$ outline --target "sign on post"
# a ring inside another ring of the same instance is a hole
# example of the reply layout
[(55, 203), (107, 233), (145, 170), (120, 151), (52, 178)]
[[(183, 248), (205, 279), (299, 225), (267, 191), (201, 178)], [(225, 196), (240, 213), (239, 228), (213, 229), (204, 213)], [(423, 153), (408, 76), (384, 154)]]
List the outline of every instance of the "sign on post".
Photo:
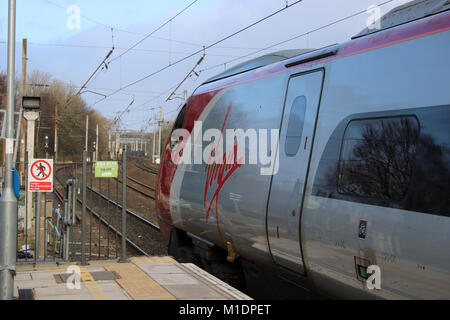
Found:
[(53, 192), (53, 159), (33, 159), (29, 162), (31, 163), (28, 170), (28, 185), (27, 187), (29, 192)]
[(117, 178), (118, 176), (118, 162), (116, 161), (99, 161), (95, 162), (95, 177), (98, 178)]

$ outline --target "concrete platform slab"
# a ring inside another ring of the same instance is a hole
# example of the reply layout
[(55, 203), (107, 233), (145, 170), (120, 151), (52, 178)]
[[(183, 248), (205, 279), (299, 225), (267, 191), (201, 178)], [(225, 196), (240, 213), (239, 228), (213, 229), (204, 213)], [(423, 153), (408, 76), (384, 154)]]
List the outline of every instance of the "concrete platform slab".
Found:
[(150, 275), (157, 274), (184, 274), (185, 272), (184, 270), (180, 269), (177, 265), (173, 264), (143, 264), (139, 263), (136, 265)]
[[(245, 295), (192, 264), (180, 264), (170, 257), (135, 257), (130, 259), (130, 263), (118, 263), (114, 260), (102, 261), (92, 261), (86, 266), (67, 263), (59, 263), (18, 265), (14, 286), (14, 293), (17, 298), (19, 289), (33, 289), (36, 300), (174, 300), (220, 300), (251, 299)], [(73, 270), (78, 270), (79, 275), (75, 274)], [(68, 284), (68, 280), (73, 282)]]
[(23, 281), (32, 280), (31, 275), (30, 273), (17, 273), (15, 277), (15, 281)]
[(163, 285), (191, 285), (200, 284), (200, 282), (193, 277), (185, 273), (181, 273), (183, 274), (151, 274), (151, 277), (160, 284)]
[(190, 299), (194, 300), (215, 299), (220, 299), (220, 298), (224, 299), (228, 298), (222, 294), (203, 284), (196, 284), (192, 285), (165, 285), (165, 287), (168, 291), (179, 299)]

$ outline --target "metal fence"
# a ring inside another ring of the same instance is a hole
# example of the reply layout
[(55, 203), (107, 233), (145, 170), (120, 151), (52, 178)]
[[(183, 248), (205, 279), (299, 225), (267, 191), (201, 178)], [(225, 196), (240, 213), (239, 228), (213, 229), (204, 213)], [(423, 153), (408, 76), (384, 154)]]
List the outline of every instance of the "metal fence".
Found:
[[(54, 192), (40, 194), (32, 193), (30, 198), (34, 206), (24, 206), (24, 192), (19, 195), (19, 210), (17, 248), (17, 263), (33, 263), (51, 261), (78, 261), (85, 265), (90, 260), (119, 258), (126, 261), (126, 247), (127, 243), (126, 234), (126, 183), (122, 183), (119, 188), (119, 179), (109, 179), (95, 178), (93, 158), (87, 159), (87, 154), (84, 150), (81, 163), (73, 153), (71, 157), (63, 157), (62, 162), (55, 164), (54, 175)], [(122, 157), (122, 181), (126, 181), (126, 151)], [(98, 160), (110, 160), (110, 155), (104, 159), (100, 153)]]
[[(26, 194), (26, 191), (21, 190), (18, 197), (19, 205), (17, 235), (17, 262), (20, 263), (34, 262), (52, 260), (61, 260), (62, 235), (64, 230), (64, 224), (63, 217), (64, 213), (62, 197), (55, 193), (42, 193), (44, 194), (30, 193)], [(28, 196), (31, 203), (27, 206), (24, 199)], [(25, 185), (28, 184), (28, 176), (25, 174)], [(25, 161), (25, 168), (28, 168), (28, 163)]]

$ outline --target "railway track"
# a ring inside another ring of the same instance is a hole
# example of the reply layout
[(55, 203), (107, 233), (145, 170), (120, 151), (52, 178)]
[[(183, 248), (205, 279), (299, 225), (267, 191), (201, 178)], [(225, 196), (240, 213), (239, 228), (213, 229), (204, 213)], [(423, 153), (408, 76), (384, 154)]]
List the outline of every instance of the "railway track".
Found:
[[(116, 234), (121, 238), (122, 237), (122, 233), (111, 225), (109, 222), (102, 218), (100, 214), (91, 207), (87, 205), (86, 208), (87, 212), (96, 218), (105, 227), (110, 231)], [(128, 238), (127, 237), (126, 241), (129, 246), (135, 250), (140, 254), (147, 255), (148, 257), (148, 253), (141, 248)], [(59, 201), (63, 204), (64, 198), (62, 194), (59, 190), (55, 188), (54, 191)], [(61, 168), (56, 171), (55, 177), (58, 183), (63, 187), (64, 186), (58, 176), (58, 173), (65, 168)], [(79, 213), (76, 213), (77, 222), (81, 222), (81, 217)], [(77, 202), (82, 206), (82, 200), (77, 197)]]
[[(151, 199), (155, 200), (155, 196), (148, 193), (137, 187), (133, 186), (128, 183), (127, 182), (127, 187), (132, 190), (142, 195)], [(140, 187), (146, 189), (144, 190), (149, 190), (153, 192), (155, 192), (155, 188), (154, 188), (143, 183), (129, 176), (127, 176), (127, 180), (129, 180)], [(120, 183), (122, 183), (122, 180), (118, 179), (120, 178), (115, 178), (116, 181)]]
[[(127, 176), (127, 181), (130, 181), (138, 187), (131, 185), (127, 182), (127, 187), (132, 190), (140, 194), (153, 200), (155, 200), (155, 196), (148, 193), (147, 191), (155, 192), (155, 188), (144, 183), (128, 175)], [(140, 169), (148, 172), (153, 174), (157, 174), (158, 170), (157, 169), (148, 167), (144, 165), (136, 165), (136, 163), (141, 160), (138, 158), (134, 158), (136, 161), (135, 166)], [(118, 182), (122, 183), (121, 179), (117, 178), (114, 179)], [(119, 168), (119, 176), (122, 176), (121, 171)], [(119, 165), (121, 162), (121, 160), (119, 160)], [(121, 168), (121, 165), (118, 167)]]
[(158, 169), (147, 166), (142, 162), (143, 161), (139, 159), (135, 162), (135, 166), (140, 169), (147, 172), (157, 175), (158, 173)]
[[(166, 254), (166, 249), (162, 242), (161, 236), (159, 232), (159, 226), (136, 213), (128, 209), (126, 212), (128, 217), (127, 222), (127, 244), (140, 254), (147, 255), (151, 255)], [(119, 220), (117, 213), (114, 217), (114, 213), (122, 209), (122, 205), (93, 189), (94, 188), (87, 187), (88, 191), (103, 202), (101, 206), (97, 200), (97, 209), (90, 205), (85, 206), (88, 211), (110, 231), (122, 238), (122, 234), (119, 230), (122, 225), (115, 220)], [(62, 185), (61, 181), (58, 176), (58, 174), (63, 168), (57, 170), (56, 180)], [(80, 204), (83, 202), (79, 199), (76, 199)], [(116, 209), (111, 211), (110, 205)], [(98, 210), (102, 208), (104, 209), (108, 208), (110, 210)], [(147, 194), (146, 195), (148, 196), (153, 197)]]

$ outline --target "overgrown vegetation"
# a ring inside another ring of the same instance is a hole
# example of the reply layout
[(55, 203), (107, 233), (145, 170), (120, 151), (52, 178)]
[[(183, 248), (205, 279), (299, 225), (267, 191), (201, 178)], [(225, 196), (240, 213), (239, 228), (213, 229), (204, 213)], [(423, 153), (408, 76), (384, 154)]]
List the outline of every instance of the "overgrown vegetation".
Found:
[[(96, 136), (96, 125), (99, 125), (99, 140), (97, 144), (100, 159), (106, 160), (108, 156), (109, 131), (114, 129), (112, 120), (108, 120), (93, 109), (89, 109), (81, 96), (75, 96), (77, 89), (61, 81), (53, 79), (49, 74), (35, 71), (27, 77), (26, 96), (39, 96), (41, 100), (41, 114), (36, 126), (35, 158), (45, 158), (45, 136), (49, 136), (49, 156), (54, 158), (55, 125), (58, 125), (58, 161), (81, 161), (82, 153), (85, 143), (85, 136), (86, 116), (89, 115), (88, 149), (89, 157), (93, 151), (92, 143)], [(161, 132), (161, 149), (163, 149), (171, 130), (172, 122), (165, 121), (162, 125)], [(147, 156), (151, 159), (153, 151), (153, 132), (148, 132), (142, 135), (147, 142)], [(16, 110), (19, 110), (22, 96), (21, 80), (16, 80)], [(6, 95), (6, 76), (5, 72), (0, 72), (0, 95)], [(156, 128), (156, 143), (154, 147), (158, 148), (159, 136)], [(0, 119), (0, 129), (3, 124), (3, 115)], [(0, 99), (0, 105), (3, 109), (3, 99)], [(0, 144), (0, 153), (4, 145)]]
[[(44, 140), (45, 135), (49, 135), (49, 156), (54, 157), (55, 125), (58, 124), (58, 160), (65, 159), (79, 161), (85, 144), (85, 130), (86, 116), (89, 115), (89, 129), (88, 138), (90, 151), (92, 151), (92, 141), (94, 141), (96, 134), (96, 126), (98, 123), (99, 129), (99, 142), (98, 146), (99, 150), (103, 155), (107, 155), (108, 151), (108, 132), (111, 128), (111, 122), (102, 116), (97, 111), (88, 108), (86, 104), (80, 96), (75, 96), (76, 92), (75, 88), (61, 81), (52, 79), (51, 75), (34, 71), (27, 79), (27, 83), (25, 95), (30, 96), (37, 96), (41, 97), (41, 114), (36, 126), (35, 158), (45, 157)], [(6, 95), (6, 75), (0, 72), (0, 95)], [(16, 109), (18, 110), (20, 106), (21, 90), (19, 84), (22, 81), (16, 81)], [(58, 108), (58, 114), (56, 118), (56, 108)]]

